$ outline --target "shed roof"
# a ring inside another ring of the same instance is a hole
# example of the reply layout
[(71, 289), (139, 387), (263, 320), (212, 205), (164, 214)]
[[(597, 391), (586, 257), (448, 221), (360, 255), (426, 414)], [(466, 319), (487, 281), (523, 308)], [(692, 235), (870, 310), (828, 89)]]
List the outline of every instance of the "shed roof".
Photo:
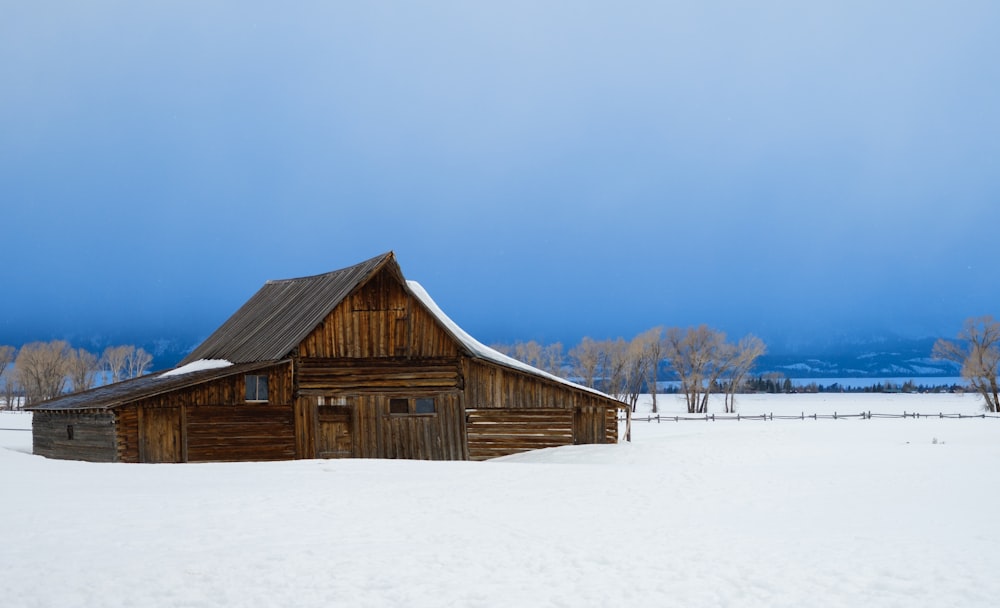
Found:
[(247, 373), (282, 363), (282, 361), (260, 361), (177, 374), (156, 373), (102, 386), (86, 391), (69, 394), (25, 408), (32, 411), (99, 410), (113, 409), (126, 403), (234, 375)]

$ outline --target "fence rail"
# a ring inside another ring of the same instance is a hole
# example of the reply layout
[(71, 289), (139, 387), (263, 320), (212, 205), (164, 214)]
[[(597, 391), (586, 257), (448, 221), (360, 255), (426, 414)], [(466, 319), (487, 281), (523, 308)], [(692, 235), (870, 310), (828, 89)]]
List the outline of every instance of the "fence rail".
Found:
[[(989, 418), (1000, 419), (1000, 414), (996, 413), (967, 414), (957, 413), (942, 413), (930, 414), (915, 412), (904, 412), (900, 414), (886, 414), (867, 411), (854, 414), (847, 414), (835, 412), (831, 414), (807, 414), (803, 412), (798, 415), (776, 415), (772, 413), (752, 415), (734, 414), (682, 414), (670, 415), (662, 414), (639, 416), (633, 415), (630, 419), (634, 422), (671, 422), (694, 421), (791, 420), (817, 420), (826, 419), (837, 420), (856, 419), (869, 420), (875, 418), (885, 419), (894, 418), (902, 419), (909, 418), (917, 418), (984, 419)], [(626, 421), (626, 416), (619, 416), (618, 420), (622, 422)]]

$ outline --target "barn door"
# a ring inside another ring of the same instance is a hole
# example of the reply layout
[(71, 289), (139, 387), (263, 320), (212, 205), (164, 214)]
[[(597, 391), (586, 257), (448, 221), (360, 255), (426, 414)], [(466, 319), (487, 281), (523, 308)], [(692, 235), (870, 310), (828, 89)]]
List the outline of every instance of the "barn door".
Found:
[(140, 413), (140, 462), (158, 463), (182, 461), (181, 421), (181, 408), (141, 408)]
[(585, 444), (604, 443), (605, 439), (605, 409), (600, 407), (590, 406), (583, 406), (576, 409), (574, 416), (574, 444)]
[(353, 456), (352, 415), (351, 407), (346, 405), (320, 405), (318, 409), (317, 442), (317, 458), (344, 458)]

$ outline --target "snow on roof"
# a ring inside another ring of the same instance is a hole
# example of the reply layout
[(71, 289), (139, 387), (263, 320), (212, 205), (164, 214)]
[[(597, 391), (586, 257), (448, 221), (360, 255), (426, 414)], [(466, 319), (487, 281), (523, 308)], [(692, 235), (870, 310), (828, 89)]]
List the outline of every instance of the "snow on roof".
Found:
[(200, 359), (177, 368), (168, 371), (158, 376), (161, 378), (174, 376), (191, 373), (204, 370), (226, 367), (233, 365), (230, 361), (222, 359)]
[(536, 368), (502, 353), (483, 344), (474, 338), (460, 327), (442, 311), (423, 287), (417, 281), (407, 280), (407, 285), (410, 290), (446, 328), (459, 342), (475, 356), (495, 363), (549, 379), (557, 382), (593, 393), (608, 398), (612, 397), (597, 390), (578, 384)]

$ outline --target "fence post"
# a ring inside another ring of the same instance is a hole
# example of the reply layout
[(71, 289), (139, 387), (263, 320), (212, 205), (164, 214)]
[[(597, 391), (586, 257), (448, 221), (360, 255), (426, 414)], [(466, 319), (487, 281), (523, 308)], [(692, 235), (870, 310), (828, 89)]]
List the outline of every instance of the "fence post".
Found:
[(836, 410), (833, 414), (833, 419), (836, 420), (837, 418), (837, 414)]

